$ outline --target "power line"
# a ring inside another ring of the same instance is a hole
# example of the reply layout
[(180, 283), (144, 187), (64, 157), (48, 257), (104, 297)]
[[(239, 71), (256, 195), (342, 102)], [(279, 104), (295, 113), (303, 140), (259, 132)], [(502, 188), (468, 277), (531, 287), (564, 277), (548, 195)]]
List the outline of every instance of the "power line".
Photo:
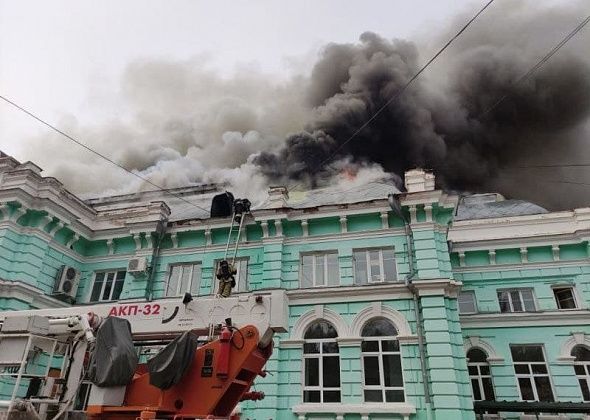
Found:
[[(400, 97), (405, 92), (412, 82), (418, 78), (429, 66), (433, 62), (443, 53), (445, 49), (451, 45), (495, 0), (489, 0), (455, 35), (426, 62), (404, 85), (399, 91), (395, 94), (383, 105), (363, 124), (348, 137), (347, 140), (342, 143), (334, 150), (330, 156), (322, 161), (315, 169), (319, 169), (328, 162), (347, 144), (351, 141), (366, 127), (376, 118), (392, 103)], [(294, 190), (302, 184), (301, 182), (291, 189)]]
[(513, 166), (509, 168), (511, 169), (534, 169), (553, 168), (557, 168), (580, 167), (590, 167), (590, 163), (579, 163), (575, 164), (547, 164), (533, 165)]
[[(584, 27), (590, 20), (590, 16), (587, 16), (580, 24), (569, 33), (541, 59), (523, 75), (512, 84), (512, 86), (516, 86), (526, 80), (552, 57), (560, 49)], [(507, 93), (500, 98), (500, 99), (478, 116), (477, 120), (490, 112), (503, 102), (508, 97), (513, 93)]]
[(53, 130), (73, 142), (110, 163), (127, 172), (162, 191), (171, 195), (192, 206), (208, 213), (208, 210), (193, 203), (185, 199), (179, 195), (151, 181), (145, 177), (128, 169), (85, 144), (51, 124), (4, 96), (0, 95), (0, 98), (17, 109), (31, 117), (37, 121)]

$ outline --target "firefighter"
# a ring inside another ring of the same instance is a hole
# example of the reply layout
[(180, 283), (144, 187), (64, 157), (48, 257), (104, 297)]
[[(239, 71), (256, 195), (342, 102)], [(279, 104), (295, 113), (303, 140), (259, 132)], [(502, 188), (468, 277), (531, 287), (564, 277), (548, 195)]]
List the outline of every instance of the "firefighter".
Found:
[(234, 221), (239, 224), (240, 223), (244, 213), (248, 213), (250, 212), (251, 202), (247, 199), (236, 199), (234, 202)]
[(229, 264), (227, 260), (222, 260), (219, 264), (217, 272), (216, 277), (219, 281), (218, 295), (225, 298), (230, 296), (232, 288), (234, 288), (236, 284), (235, 280), (235, 276), (237, 273), (237, 271), (233, 265)]

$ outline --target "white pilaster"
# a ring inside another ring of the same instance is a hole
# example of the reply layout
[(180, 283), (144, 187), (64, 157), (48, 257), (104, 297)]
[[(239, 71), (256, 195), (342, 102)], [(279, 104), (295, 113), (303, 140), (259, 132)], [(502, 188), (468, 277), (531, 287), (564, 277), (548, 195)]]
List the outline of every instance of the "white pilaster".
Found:
[(559, 245), (553, 245), (552, 248), (553, 260), (555, 261), (559, 261), (560, 259), (560, 250)]
[(347, 217), (346, 215), (342, 215), (341, 217), (340, 215), (339, 222), (340, 220), (341, 233), (346, 233), (348, 232), (347, 227)]
[(305, 219), (304, 218), (301, 222), (301, 225), (304, 238), (305, 237), (309, 236), (308, 225), (308, 221)]
[(171, 234), (171, 239), (173, 247), (174, 248), (178, 248), (178, 239), (176, 231)]
[(106, 241), (106, 242), (108, 249), (108, 255), (113, 255), (114, 253), (114, 242), (112, 238), (111, 238)]
[(382, 225), (382, 229), (388, 229), (389, 227), (388, 213), (384, 211), (385, 212), (381, 212), (380, 215)]
[(524, 263), (528, 263), (528, 249), (525, 247), (521, 247), (520, 250), (521, 262)]
[(431, 204), (426, 204), (424, 207), (426, 219), (427, 222), (432, 222), (432, 210), (433, 208)]
[(489, 261), (490, 265), (495, 265), (496, 263), (496, 251), (494, 250), (489, 250), (488, 253), (489, 257)]
[(268, 222), (266, 220), (262, 220), (264, 221), (261, 221), (261, 225), (263, 236), (263, 238), (268, 238), (269, 236), (268, 226)]
[(276, 233), (276, 236), (280, 237), (283, 236), (283, 232), (282, 223), (280, 219), (278, 219), (274, 221)]

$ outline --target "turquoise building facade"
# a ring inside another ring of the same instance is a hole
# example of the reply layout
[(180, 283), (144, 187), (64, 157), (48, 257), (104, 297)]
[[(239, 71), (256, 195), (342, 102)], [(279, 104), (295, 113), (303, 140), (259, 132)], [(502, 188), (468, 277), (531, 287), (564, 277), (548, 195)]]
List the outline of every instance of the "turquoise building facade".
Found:
[[(473, 400), (542, 401), (590, 401), (590, 310), (590, 208), (551, 213), (533, 204), (491, 194), (458, 196), (436, 189), (433, 175), (420, 170), (406, 172), (404, 193), (388, 181), (374, 181), (289, 194), (284, 187), (270, 187), (267, 199), (255, 206), (239, 239), (237, 293), (279, 288), (287, 290), (290, 321), (289, 332), (275, 337), (275, 351), (267, 366), (268, 374), (257, 382), (256, 390), (265, 392), (265, 400), (240, 404), (243, 419), (474, 419)], [(213, 196), (223, 191), (222, 185), (205, 185), (175, 189), (173, 195), (151, 192), (83, 200), (67, 191), (57, 179), (42, 176), (38, 166), (0, 155), (0, 311), (67, 306), (119, 300), (158, 299), (183, 295), (212, 296), (216, 287), (214, 277), (216, 262), (223, 258), (230, 227), (230, 218), (210, 218), (208, 211)], [(77, 289), (72, 297), (58, 288), (64, 267), (74, 269)], [(486, 414), (486, 418), (528, 418), (522, 413)], [(130, 260), (148, 269), (130, 271)]]

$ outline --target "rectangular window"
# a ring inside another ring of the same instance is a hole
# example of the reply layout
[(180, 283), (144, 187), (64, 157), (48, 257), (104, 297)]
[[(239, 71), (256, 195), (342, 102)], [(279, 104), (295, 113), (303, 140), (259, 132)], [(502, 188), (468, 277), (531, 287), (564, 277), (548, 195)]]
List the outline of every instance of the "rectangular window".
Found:
[(119, 299), (123, 287), (126, 274), (125, 269), (116, 271), (96, 272), (95, 275), (93, 286), (89, 302), (110, 301)]
[(511, 290), (506, 290), (498, 291), (497, 294), (501, 312), (503, 313), (516, 312), (528, 312), (535, 311), (535, 302), (533, 293), (531, 289), (515, 289)]
[[(247, 292), (248, 290), (248, 260), (247, 256), (242, 258), (236, 258), (234, 261), (234, 266), (237, 272), (235, 276), (236, 286), (232, 289), (232, 293)], [(217, 272), (219, 264), (221, 260), (215, 260), (215, 271), (214, 276), (215, 280), (214, 285), (213, 294), (217, 293), (219, 286), (219, 281), (216, 279), (215, 274)], [(231, 259), (228, 259), (228, 262), (231, 263)]]
[(353, 251), (353, 258), (355, 278), (355, 284), (360, 285), (374, 283), (379, 283), (387, 281), (396, 281), (397, 277), (395, 257), (393, 248), (373, 248), (375, 249), (357, 250)]
[(179, 264), (171, 265), (167, 283), (165, 290), (165, 296), (171, 297), (184, 295), (187, 292), (193, 295), (198, 295), (201, 282), (201, 263), (185, 263)]
[(458, 298), (458, 302), (459, 310), (460, 314), (464, 314), (477, 313), (477, 309), (476, 305), (475, 294), (473, 291), (464, 291), (459, 294)]
[(557, 305), (558, 309), (576, 309), (577, 307), (573, 287), (565, 286), (567, 287), (557, 287), (553, 288), (553, 291)]
[(543, 348), (541, 345), (512, 345), (511, 351), (516, 377), (520, 392), (522, 401), (545, 401), (550, 402), (554, 401), (552, 387), (545, 359)]
[(305, 254), (301, 256), (301, 288), (331, 286), (338, 286), (340, 282), (339, 276), (338, 255), (336, 252), (325, 252), (321, 253)]
[(317, 340), (306, 340), (304, 347), (304, 384), (303, 391), (305, 403), (313, 403), (340, 402), (341, 397), (340, 380), (340, 362), (338, 345), (334, 339), (321, 339)]

